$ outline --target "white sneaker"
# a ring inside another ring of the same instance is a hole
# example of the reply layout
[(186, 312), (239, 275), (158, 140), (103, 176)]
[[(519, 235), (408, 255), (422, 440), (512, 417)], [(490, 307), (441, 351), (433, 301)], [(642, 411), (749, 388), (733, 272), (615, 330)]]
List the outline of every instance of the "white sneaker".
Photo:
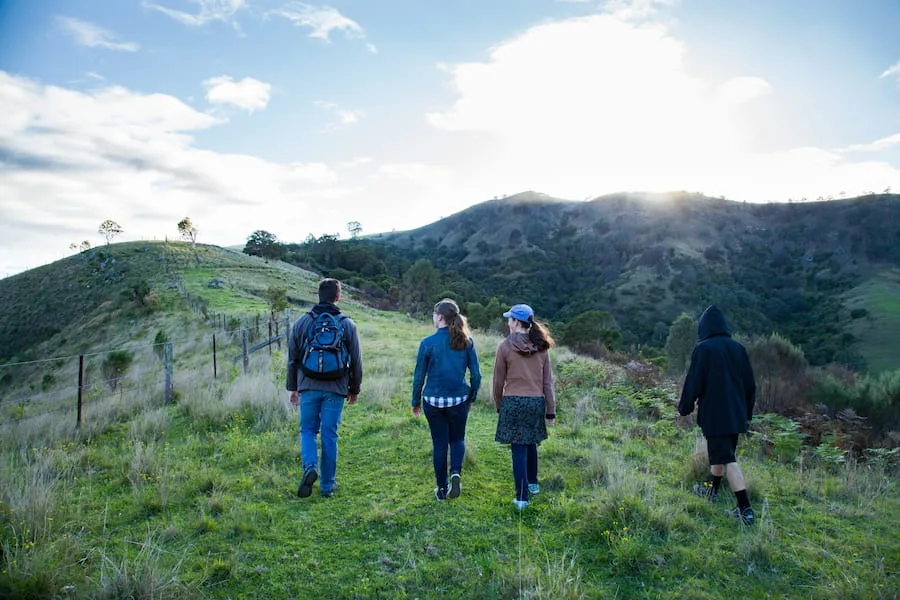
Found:
[(530, 496), (531, 495), (536, 495), (540, 493), (540, 488), (539, 484), (535, 483), (533, 484), (528, 484), (528, 488)]
[(461, 479), (459, 473), (453, 473), (450, 478), (450, 486), (447, 491), (446, 498), (453, 499), (459, 497), (461, 490)]
[(513, 503), (516, 509), (520, 511), (526, 508), (529, 504), (529, 502), (524, 500), (513, 500)]

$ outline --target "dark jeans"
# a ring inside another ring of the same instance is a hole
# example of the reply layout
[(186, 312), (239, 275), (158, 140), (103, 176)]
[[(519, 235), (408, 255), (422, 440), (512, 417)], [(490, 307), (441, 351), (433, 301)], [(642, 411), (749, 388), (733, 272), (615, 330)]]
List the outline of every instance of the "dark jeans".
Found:
[(537, 444), (511, 444), (512, 462), (513, 474), (516, 490), (516, 500), (523, 500), (527, 501), (529, 497), (528, 483), (538, 483), (538, 467)]
[(462, 465), (465, 452), (465, 433), (470, 404), (466, 402), (447, 408), (436, 408), (424, 402), (424, 412), (430, 428), (433, 445), (433, 465), (438, 488), (446, 490), (448, 477), (447, 469), (448, 445), (450, 457), (450, 473), (461, 473)]

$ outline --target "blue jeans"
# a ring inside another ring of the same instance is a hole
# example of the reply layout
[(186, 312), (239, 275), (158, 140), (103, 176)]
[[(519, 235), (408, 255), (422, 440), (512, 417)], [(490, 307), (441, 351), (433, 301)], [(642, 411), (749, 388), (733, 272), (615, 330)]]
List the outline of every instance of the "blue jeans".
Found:
[(513, 475), (516, 489), (516, 500), (523, 500), (527, 501), (529, 497), (528, 485), (538, 483), (537, 475), (538, 469), (537, 444), (511, 444), (512, 462)]
[(436, 408), (425, 402), (424, 407), (424, 412), (430, 428), (433, 445), (433, 465), (438, 489), (447, 490), (448, 475), (447, 470), (448, 446), (450, 451), (450, 473), (461, 473), (462, 465), (465, 453), (465, 433), (470, 403), (466, 402), (447, 408)]
[[(336, 465), (338, 454), (338, 427), (340, 423), (345, 397), (334, 393), (312, 390), (303, 390), (300, 395), (299, 419), (300, 423), (300, 447), (304, 470), (314, 467), (319, 469), (321, 492), (331, 491), (335, 484)], [(321, 432), (321, 467), (318, 466), (316, 437)]]

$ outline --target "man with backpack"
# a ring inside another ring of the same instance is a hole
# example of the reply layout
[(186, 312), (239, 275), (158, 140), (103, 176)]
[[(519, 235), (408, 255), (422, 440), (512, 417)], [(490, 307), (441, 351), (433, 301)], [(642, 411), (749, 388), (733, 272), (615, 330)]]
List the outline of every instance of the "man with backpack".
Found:
[[(292, 328), (287, 369), (287, 385), (292, 405), (299, 406), (300, 443), (304, 472), (296, 495), (302, 498), (311, 496), (313, 484), (321, 477), (320, 492), (323, 497), (333, 497), (337, 487), (335, 479), (338, 450), (338, 431), (345, 399), (350, 404), (356, 404), (362, 378), (362, 361), (357, 329), (353, 321), (344, 315), (336, 305), (341, 299), (341, 285), (338, 280), (329, 278), (321, 281), (318, 288), (319, 303), (308, 313), (299, 318)], [(321, 463), (318, 458), (316, 437), (321, 431)]]

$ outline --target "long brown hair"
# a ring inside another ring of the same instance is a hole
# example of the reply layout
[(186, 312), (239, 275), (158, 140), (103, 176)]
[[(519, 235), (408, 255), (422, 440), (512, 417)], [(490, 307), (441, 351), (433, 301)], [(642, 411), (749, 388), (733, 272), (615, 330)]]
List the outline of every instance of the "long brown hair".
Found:
[(517, 320), (526, 330), (530, 341), (537, 347), (538, 351), (546, 351), (555, 346), (556, 343), (546, 325), (535, 320), (533, 316), (526, 321)]
[(448, 328), (450, 336), (450, 343), (451, 349), (458, 350), (463, 350), (467, 348), (470, 342), (471, 334), (466, 317), (461, 314), (459, 307), (455, 301), (445, 297), (434, 306), (434, 312), (442, 317)]

